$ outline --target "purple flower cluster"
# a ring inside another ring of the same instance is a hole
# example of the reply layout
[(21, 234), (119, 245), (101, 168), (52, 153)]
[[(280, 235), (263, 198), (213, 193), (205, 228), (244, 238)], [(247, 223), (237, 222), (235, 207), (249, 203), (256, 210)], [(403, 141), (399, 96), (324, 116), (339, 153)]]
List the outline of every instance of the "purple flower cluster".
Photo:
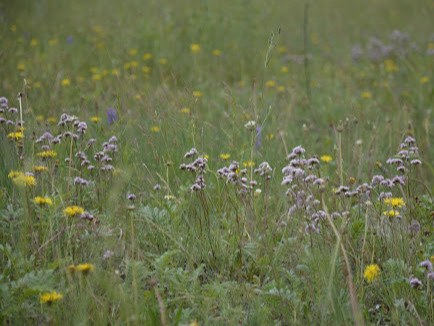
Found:
[(196, 179), (194, 184), (190, 188), (191, 191), (197, 191), (205, 189), (206, 187), (204, 176), (206, 172), (207, 164), (207, 159), (204, 157), (199, 157), (195, 159), (194, 158), (198, 153), (196, 149), (192, 148), (184, 155), (184, 159), (190, 158), (195, 160), (188, 164), (182, 163), (179, 168), (184, 171), (188, 171), (196, 175)]
[(217, 169), (217, 174), (220, 179), (225, 179), (227, 184), (230, 183), (234, 184), (238, 194), (244, 195), (249, 191), (253, 191), (253, 188), (258, 184), (254, 179), (249, 182), (246, 176), (247, 174), (247, 169), (240, 169), (240, 164), (236, 161), (232, 161), (228, 167), (224, 167), (218, 170)]
[(16, 108), (12, 107), (8, 109), (8, 99), (5, 97), (0, 97), (0, 114), (4, 115), (5, 116), (0, 116), (0, 124), (4, 123), (8, 126), (14, 126), (15, 124), (13, 120), (13, 115), (18, 113), (18, 111)]

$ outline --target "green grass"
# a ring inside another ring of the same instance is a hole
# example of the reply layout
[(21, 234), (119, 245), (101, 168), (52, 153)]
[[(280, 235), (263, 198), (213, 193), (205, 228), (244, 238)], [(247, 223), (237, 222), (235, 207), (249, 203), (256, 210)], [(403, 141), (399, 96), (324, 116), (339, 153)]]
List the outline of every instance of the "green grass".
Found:
[[(311, 1), (144, 1), (18, 1), (0, 3), (0, 95), (9, 98), (8, 106), (20, 108), (16, 93), (22, 92), (24, 139), (10, 139), (20, 115), (5, 112), (1, 115), (15, 124), (0, 124), (0, 319), (2, 324), (191, 325), (354, 325), (430, 324), (434, 322), (433, 282), (420, 262), (434, 259), (433, 217), (434, 165), (432, 114), (434, 99), (433, 23), (434, 7), (433, 1)], [(369, 192), (350, 197), (335, 192), (342, 185), (353, 191), (379, 174), (387, 178), (403, 174), (385, 160), (395, 156), (407, 136), (414, 137), (419, 150), (406, 162), (405, 185), (376, 186)], [(320, 186), (294, 179), (289, 186), (281, 185), (288, 156), (298, 144), (307, 151), (297, 158), (319, 158), (322, 164), (305, 172), (323, 180)], [(207, 188), (193, 193), (190, 189), (201, 172), (192, 173), (178, 168), (195, 160), (183, 156), (193, 147), (208, 160), (203, 174)], [(114, 134), (117, 138), (117, 152), (108, 152), (114, 169), (106, 173), (94, 157)], [(74, 142), (64, 132), (78, 133), (78, 126), (57, 124), (64, 112), (87, 123), (87, 131)], [(35, 173), (35, 186), (21, 186), (10, 171), (30, 172), (42, 164), (48, 170)], [(395, 47), (389, 56), (369, 57), (374, 38)], [(219, 169), (239, 161), (234, 183), (219, 177)], [(406, 203), (394, 208), (377, 197), (388, 190)], [(90, 219), (67, 215), (65, 208), (76, 204), (94, 217)], [(64, 135), (58, 145), (35, 141), (46, 132)], [(50, 145), (57, 154), (55, 158), (41, 159), (41, 145)], [(64, 297), (52, 303), (43, 303), (41, 295), (55, 291)], [(379, 273), (372, 281), (364, 271), (371, 264), (379, 265)], [(266, 160), (273, 170), (263, 176), (253, 172)], [(408, 34), (408, 41), (393, 41), (389, 36), (397, 30)], [(358, 44), (365, 52), (360, 60), (352, 60), (351, 49)], [(79, 151), (84, 152), (94, 170), (80, 166)], [(38, 196), (50, 197), (53, 205), (37, 205), (33, 199)], [(116, 108), (116, 121), (108, 123), (107, 109)], [(253, 180), (258, 183), (243, 194), (243, 184)], [(76, 176), (88, 180), (88, 185), (74, 185)], [(92, 263), (93, 269), (87, 273), (76, 266)], [(416, 289), (409, 282), (414, 276), (423, 283)], [(244, 127), (253, 120), (261, 132)], [(391, 209), (400, 213), (398, 217), (386, 216)], [(321, 159), (324, 154), (332, 157), (330, 163)], [(421, 165), (409, 164), (412, 159), (420, 159)], [(136, 201), (127, 200), (128, 194), (136, 194)], [(296, 183), (293, 193), (285, 194)]]

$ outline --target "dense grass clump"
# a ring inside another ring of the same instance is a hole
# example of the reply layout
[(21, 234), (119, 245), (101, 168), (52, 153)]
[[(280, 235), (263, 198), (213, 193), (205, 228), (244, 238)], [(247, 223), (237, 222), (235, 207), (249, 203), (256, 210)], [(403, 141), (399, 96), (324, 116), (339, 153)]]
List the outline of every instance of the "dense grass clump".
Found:
[(434, 323), (433, 289), (434, 279), (433, 129), (434, 87), (434, 4), (424, 1), (307, 2), (255, 1), (31, 1), (19, 0), (0, 4), (0, 321), (6, 325), (39, 324), (154, 325), (423, 325)]

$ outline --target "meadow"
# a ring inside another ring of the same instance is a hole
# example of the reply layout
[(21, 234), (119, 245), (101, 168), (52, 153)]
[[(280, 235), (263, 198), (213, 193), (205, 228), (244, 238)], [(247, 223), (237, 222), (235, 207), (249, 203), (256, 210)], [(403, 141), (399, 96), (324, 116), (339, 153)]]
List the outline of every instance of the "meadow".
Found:
[(0, 3), (0, 324), (9, 325), (434, 325), (434, 184), (433, 119), (434, 97), (434, 2), (430, 0), (323, 1), (195, 0), (56, 1), (7, 0)]

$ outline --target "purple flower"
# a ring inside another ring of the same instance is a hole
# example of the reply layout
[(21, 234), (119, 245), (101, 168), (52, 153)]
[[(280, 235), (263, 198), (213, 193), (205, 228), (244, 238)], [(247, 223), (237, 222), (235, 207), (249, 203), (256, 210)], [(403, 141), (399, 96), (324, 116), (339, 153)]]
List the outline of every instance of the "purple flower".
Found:
[(68, 36), (67, 41), (68, 44), (72, 44), (74, 41), (74, 40), (73, 36)]
[(107, 110), (108, 124), (113, 124), (116, 120), (117, 115), (116, 108), (108, 108)]
[(257, 125), (256, 130), (256, 137), (255, 146), (257, 150), (261, 145), (262, 131), (262, 130), (259, 125), (258, 127)]
[(422, 283), (418, 278), (414, 277), (409, 280), (412, 287), (415, 288), (416, 288), (422, 285)]
[(426, 260), (422, 262), (419, 265), (419, 266), (424, 267), (429, 271), (433, 271), (433, 267), (431, 262), (430, 260)]
[(134, 194), (129, 194), (127, 197), (128, 200), (132, 201), (136, 200), (136, 195)]

